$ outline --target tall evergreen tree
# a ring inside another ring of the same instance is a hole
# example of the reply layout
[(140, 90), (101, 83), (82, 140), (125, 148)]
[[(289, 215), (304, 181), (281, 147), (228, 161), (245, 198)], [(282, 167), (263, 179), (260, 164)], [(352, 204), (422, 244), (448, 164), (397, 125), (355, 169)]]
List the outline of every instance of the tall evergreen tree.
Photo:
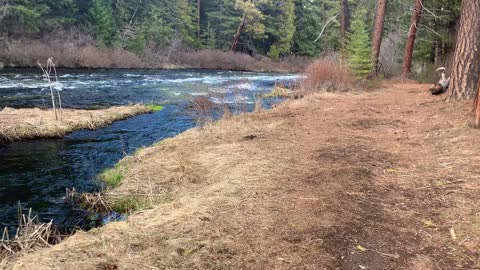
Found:
[(98, 46), (113, 46), (116, 39), (116, 34), (114, 26), (113, 12), (111, 0), (92, 0), (92, 5), (89, 11), (90, 25), (91, 23), (97, 42)]
[(293, 0), (281, 0), (274, 4), (273, 12), (269, 13), (272, 18), (270, 19), (272, 27), (270, 28), (269, 35), (273, 42), (270, 46), (270, 49), (268, 53), (269, 56), (277, 60), (279, 57), (290, 53), (294, 34), (295, 32), (295, 6)]
[(366, 14), (366, 10), (360, 9), (355, 12), (354, 20), (352, 22), (350, 39), (348, 47), (349, 59), (349, 67), (356, 76), (360, 78), (364, 77), (370, 73), (373, 65), (371, 59), (371, 48), (370, 44), (369, 33), (363, 19), (364, 19)]
[(293, 38), (293, 52), (300, 55), (310, 56), (314, 56), (318, 55), (322, 48), (321, 43), (317, 42), (313, 42), (318, 34), (319, 29), (322, 27), (322, 22), (323, 6), (319, 5), (321, 0), (297, 0), (295, 3), (295, 21), (296, 29)]

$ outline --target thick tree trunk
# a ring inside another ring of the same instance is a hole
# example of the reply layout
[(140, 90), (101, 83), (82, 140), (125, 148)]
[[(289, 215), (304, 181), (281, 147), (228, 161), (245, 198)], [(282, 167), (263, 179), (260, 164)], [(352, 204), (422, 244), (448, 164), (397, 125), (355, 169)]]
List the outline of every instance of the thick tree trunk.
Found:
[(243, 13), (241, 21), (239, 25), (236, 33), (234, 37), (234, 39), (232, 43), (231, 50), (236, 52), (237, 48), (241, 34), (243, 30), (245, 24), (246, 16), (247, 11), (245, 10)]
[(480, 81), (479, 79), (477, 86), (477, 93), (474, 105), (474, 109), (473, 126), (475, 128), (480, 128)]
[(378, 66), (381, 44), (383, 35), (385, 16), (387, 4), (387, 0), (377, 0), (377, 4), (376, 11), (374, 29), (372, 43), (372, 55), (373, 69), (373, 73), (376, 77), (378, 70)]
[(350, 12), (349, 7), (348, 0), (340, 0), (341, 12), (340, 11), (341, 31), (341, 35), (342, 57), (345, 61), (346, 57), (346, 50), (348, 38), (348, 34), (350, 27)]
[(423, 10), (421, 0), (416, 0), (415, 8), (414, 8), (411, 19), (411, 23), (409, 31), (406, 45), (404, 55), (403, 73), (403, 77), (407, 78), (411, 74), (411, 69), (413, 54), (414, 47), (416, 36), (418, 26)]
[(475, 97), (477, 90), (477, 83), (479, 79), (480, 69), (480, 0), (463, 0), (462, 5), (461, 16), (459, 28), (457, 32), (457, 38), (452, 69), (451, 80), (447, 100), (469, 99)]
[(200, 40), (201, 36), (201, 29), (200, 25), (201, 21), (201, 0), (197, 0), (197, 39)]

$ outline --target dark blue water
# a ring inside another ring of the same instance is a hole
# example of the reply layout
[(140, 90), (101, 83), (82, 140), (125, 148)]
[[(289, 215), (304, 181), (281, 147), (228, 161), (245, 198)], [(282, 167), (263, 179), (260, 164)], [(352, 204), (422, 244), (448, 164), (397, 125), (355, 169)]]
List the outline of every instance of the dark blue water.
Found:
[[(57, 225), (71, 227), (78, 225), (80, 211), (64, 202), (65, 189), (74, 187), (81, 192), (93, 192), (99, 190), (101, 184), (95, 179), (98, 174), (107, 168), (111, 167), (127, 154), (131, 154), (140, 147), (148, 146), (162, 139), (174, 136), (194, 126), (195, 121), (187, 108), (190, 100), (196, 96), (209, 94), (213, 102), (226, 103), (234, 103), (240, 101), (250, 104), (254, 102), (255, 95), (270, 90), (275, 82), (280, 81), (287, 83), (295, 79), (295, 75), (264, 74), (245, 72), (203, 71), (187, 70), (183, 71), (127, 70), (70, 70), (59, 74), (60, 83), (55, 86), (61, 90), (65, 106), (70, 107), (90, 108), (142, 102), (166, 104), (162, 111), (117, 122), (110, 126), (96, 131), (78, 131), (62, 139), (33, 141), (0, 146), (0, 227), (6, 226), (13, 228), (17, 223), (17, 205), (19, 200), (25, 208), (30, 208), (44, 220), (53, 220)], [(46, 85), (35, 70), (9, 70), (0, 72), (0, 109), (5, 106), (14, 107), (38, 107), (49, 106)]]

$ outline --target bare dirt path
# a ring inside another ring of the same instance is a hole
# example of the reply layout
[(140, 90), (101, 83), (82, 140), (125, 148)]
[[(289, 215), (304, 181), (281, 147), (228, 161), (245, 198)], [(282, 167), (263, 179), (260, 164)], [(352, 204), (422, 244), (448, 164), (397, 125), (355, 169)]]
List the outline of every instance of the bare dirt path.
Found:
[(480, 144), (474, 142), (480, 131), (469, 129), (465, 123), (471, 107), (468, 103), (444, 103), (441, 97), (431, 97), (425, 93), (426, 85), (390, 83), (380, 90), (368, 93), (343, 95), (321, 94), (286, 103), (271, 111), (223, 121), (202, 130), (192, 130), (143, 151), (128, 161), (128, 173), (123, 184), (113, 192), (120, 194), (149, 194), (168, 197), (163, 203), (130, 216), (126, 222), (113, 223), (88, 233), (78, 233), (57, 246), (24, 256), (5, 267), (18, 269), (480, 269)]

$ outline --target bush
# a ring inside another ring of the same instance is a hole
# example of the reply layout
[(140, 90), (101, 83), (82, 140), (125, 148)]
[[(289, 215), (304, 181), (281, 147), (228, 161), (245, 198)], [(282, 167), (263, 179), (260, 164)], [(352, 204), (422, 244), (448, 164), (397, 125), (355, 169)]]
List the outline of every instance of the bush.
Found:
[(353, 87), (355, 79), (347, 68), (339, 64), (332, 61), (323, 59), (319, 59), (307, 67), (304, 73), (305, 77), (301, 83), (302, 89), (305, 91), (325, 91), (344, 90)]

